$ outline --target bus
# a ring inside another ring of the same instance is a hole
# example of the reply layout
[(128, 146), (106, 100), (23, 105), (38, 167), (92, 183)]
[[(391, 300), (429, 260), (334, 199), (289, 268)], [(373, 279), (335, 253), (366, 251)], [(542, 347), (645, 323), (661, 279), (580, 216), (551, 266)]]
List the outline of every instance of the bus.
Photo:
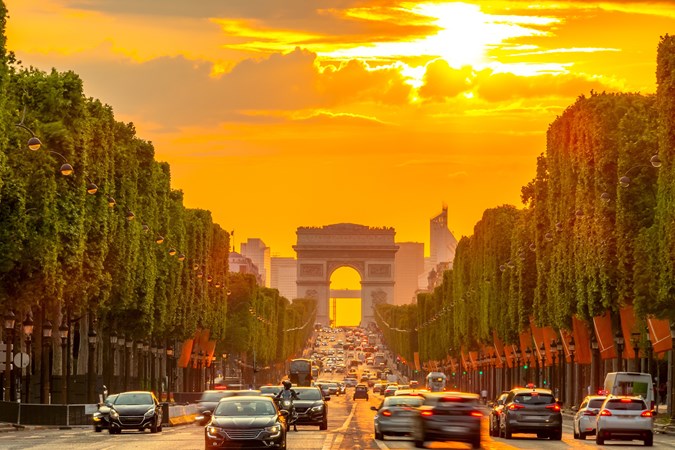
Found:
[(426, 388), (432, 392), (437, 392), (444, 391), (446, 386), (446, 382), (447, 378), (445, 374), (441, 372), (430, 372), (426, 378), (427, 384)]
[(312, 361), (309, 359), (299, 358), (297, 359), (292, 359), (290, 363), (290, 369), (289, 378), (292, 384), (296, 386), (311, 386), (312, 380)]

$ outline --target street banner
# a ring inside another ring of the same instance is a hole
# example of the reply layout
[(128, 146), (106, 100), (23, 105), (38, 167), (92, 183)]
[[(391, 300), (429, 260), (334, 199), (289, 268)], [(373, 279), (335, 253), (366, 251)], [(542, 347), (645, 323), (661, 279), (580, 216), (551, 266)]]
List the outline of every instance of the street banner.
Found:
[(587, 323), (576, 316), (573, 316), (573, 334), (575, 342), (574, 360), (579, 364), (591, 364), (592, 357), (590, 343), (590, 332)]
[(594, 317), (593, 322), (594, 330), (599, 347), (600, 355), (603, 360), (609, 359), (613, 359), (617, 357), (616, 350), (614, 343), (614, 336), (612, 330), (612, 326), (611, 317), (609, 311), (606, 311), (603, 315)]
[(651, 342), (655, 353), (660, 353), (668, 351), (672, 349), (672, 340), (670, 330), (670, 324), (668, 320), (664, 319), (657, 319), (653, 317), (648, 317), (647, 320), (648, 328)]

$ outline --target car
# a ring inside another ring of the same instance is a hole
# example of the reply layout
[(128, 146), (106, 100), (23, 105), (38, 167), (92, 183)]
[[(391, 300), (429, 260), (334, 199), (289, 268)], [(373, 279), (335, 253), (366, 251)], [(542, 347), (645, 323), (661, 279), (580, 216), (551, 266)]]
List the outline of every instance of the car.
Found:
[(500, 420), (500, 435), (511, 440), (513, 433), (534, 433), (539, 438), (549, 438), (553, 440), (562, 440), (562, 415), (560, 405), (553, 395), (551, 390), (540, 388), (517, 388), (510, 391), (507, 396)]
[(299, 398), (293, 401), (294, 407), (298, 417), (296, 423), (298, 425), (306, 424), (307, 425), (318, 425), (320, 430), (327, 430), (328, 407), (327, 403), (330, 399), (330, 396), (324, 396), (319, 388), (315, 387), (293, 387)]
[[(449, 442), (447, 441), (468, 442), (472, 448), (481, 448), (481, 435), (480, 431), (483, 414), (480, 410), (479, 398), (478, 394), (458, 392), (430, 392), (422, 395), (423, 403), (415, 411), (414, 425), (412, 435), (416, 448), (424, 448), (425, 442), (431, 441)], [(396, 399), (405, 397), (392, 397)]]
[(110, 407), (109, 418), (110, 416), (110, 422), (108, 430), (110, 434), (118, 434), (125, 429), (135, 429), (143, 432), (148, 427), (152, 433), (162, 432), (162, 409), (157, 399), (153, 393), (149, 391), (131, 391), (127, 392), (119, 393), (115, 401)]
[(200, 413), (207, 411), (213, 412), (219, 401), (223, 398), (227, 396), (231, 396), (232, 391), (224, 390), (207, 390), (202, 393), (200, 398), (197, 402), (197, 406)]
[(381, 440), (388, 435), (404, 436), (412, 433), (414, 426), (415, 413), (414, 408), (421, 406), (423, 402), (423, 397), (419, 396), (407, 397), (389, 397), (384, 399), (378, 407), (372, 406), (371, 410), (377, 411), (374, 417), (374, 429), (375, 439)]
[(283, 389), (283, 385), (266, 385), (264, 386), (259, 387), (260, 395), (274, 397)]
[(400, 388), (394, 391), (394, 396), (419, 396), (423, 394), (423, 393), (430, 392), (426, 389), (402, 389)]
[(645, 446), (653, 446), (653, 412), (641, 396), (622, 396), (608, 395), (602, 405), (596, 419), (596, 444), (603, 446), (606, 440), (625, 440), (642, 439)]
[(500, 418), (502, 414), (504, 406), (504, 403), (508, 395), (508, 391), (501, 393), (499, 397), (493, 402), (491, 404), (491, 408), (490, 412), (488, 416), (489, 430), (489, 435), (495, 437), (500, 436)]
[(372, 388), (372, 392), (375, 393), (381, 393), (383, 386), (383, 384), (381, 383), (375, 383)]
[(226, 448), (244, 446), (248, 448), (267, 448), (286, 449), (286, 420), (287, 412), (279, 410), (272, 398), (265, 396), (235, 396), (222, 399), (212, 413), (208, 412), (204, 413), (209, 417), (209, 421), (204, 430), (205, 436), (205, 450), (217, 448)]
[(398, 390), (398, 386), (396, 385), (390, 385), (386, 387), (383, 392), (384, 397), (387, 397), (395, 395), (396, 390)]
[(97, 410), (92, 416), (94, 431), (96, 432), (100, 432), (104, 429), (109, 428), (109, 417), (110, 409), (116, 398), (117, 398), (118, 394), (112, 394), (107, 397), (103, 403), (99, 405)]
[(587, 436), (596, 434), (596, 427), (597, 415), (606, 397), (605, 395), (590, 395), (585, 397), (578, 409), (575, 405), (572, 409), (576, 411), (573, 420), (573, 435), (575, 439), (580, 439), (584, 440)]
[(353, 397), (354, 400), (361, 398), (368, 400), (369, 398), (368, 392), (368, 388), (366, 385), (362, 384), (358, 384), (355, 388), (354, 394)]
[(353, 377), (345, 377), (343, 381), (347, 387), (355, 387), (358, 383), (358, 381)]

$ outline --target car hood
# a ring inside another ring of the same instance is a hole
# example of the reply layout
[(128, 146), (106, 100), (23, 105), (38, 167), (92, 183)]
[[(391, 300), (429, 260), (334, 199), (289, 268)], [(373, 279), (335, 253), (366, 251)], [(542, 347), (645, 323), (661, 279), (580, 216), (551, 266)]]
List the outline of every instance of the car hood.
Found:
[(105, 415), (109, 414), (110, 410), (110, 407), (108, 406), (103, 405), (98, 408), (97, 412), (103, 415)]
[(307, 408), (320, 405), (324, 403), (320, 400), (294, 400), (293, 403), (295, 407), (307, 407)]
[(198, 405), (197, 405), (200, 411), (208, 411), (213, 412), (215, 408), (218, 404), (218, 402), (199, 402)]
[(245, 416), (241, 417), (223, 416), (214, 416), (210, 425), (225, 428), (260, 428), (274, 425), (277, 421), (275, 416)]
[(137, 415), (135, 416), (143, 415), (150, 409), (155, 407), (152, 405), (114, 405), (114, 409), (121, 415), (126, 416), (132, 416)]

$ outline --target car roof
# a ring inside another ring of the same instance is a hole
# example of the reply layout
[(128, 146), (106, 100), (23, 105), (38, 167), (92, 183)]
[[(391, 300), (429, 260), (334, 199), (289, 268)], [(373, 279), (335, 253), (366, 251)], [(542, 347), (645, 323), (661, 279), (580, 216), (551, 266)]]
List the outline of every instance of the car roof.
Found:
[(552, 396), (552, 392), (550, 389), (542, 388), (514, 388), (509, 392), (513, 392), (517, 394), (521, 393), (534, 392), (546, 394), (551, 394)]
[(238, 396), (226, 397), (220, 400), (220, 403), (227, 402), (231, 402), (249, 400), (260, 400), (273, 402), (273, 399), (271, 397), (259, 395), (249, 395), (247, 396)]

